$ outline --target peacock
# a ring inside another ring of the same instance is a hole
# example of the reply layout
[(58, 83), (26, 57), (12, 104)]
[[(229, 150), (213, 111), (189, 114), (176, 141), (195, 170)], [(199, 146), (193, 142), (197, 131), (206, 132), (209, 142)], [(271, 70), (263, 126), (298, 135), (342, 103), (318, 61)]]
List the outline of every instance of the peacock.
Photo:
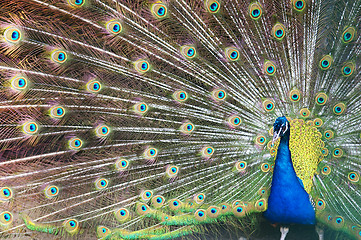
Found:
[(274, 226), (282, 240), (298, 226), (315, 229), (319, 239), (361, 239), (361, 35), (361, 0), (85, 0), (0, 0), (0, 239), (9, 239), (206, 239), (228, 239), (224, 232), (241, 231), (241, 237), (254, 239), (264, 226)]

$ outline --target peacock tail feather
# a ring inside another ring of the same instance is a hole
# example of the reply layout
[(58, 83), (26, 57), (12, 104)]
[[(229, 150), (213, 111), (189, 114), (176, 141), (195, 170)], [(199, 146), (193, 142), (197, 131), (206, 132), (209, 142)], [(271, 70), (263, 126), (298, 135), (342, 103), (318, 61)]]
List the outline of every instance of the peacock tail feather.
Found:
[(2, 0), (0, 4), (0, 80), (0, 237), (6, 239), (34, 236), (38, 239), (47, 239), (56, 235), (66, 239), (168, 239), (212, 232), (213, 226), (236, 226), (246, 232), (252, 232), (268, 207), (268, 199), (279, 141), (273, 142), (273, 124), (277, 117), (287, 116), (291, 130), (290, 147), (294, 169), (304, 188), (314, 203), (318, 227), (335, 229), (351, 239), (361, 239), (361, 105), (361, 36), (361, 0), (261, 0), (257, 1), (177, 0), (152, 1), (134, 0)]

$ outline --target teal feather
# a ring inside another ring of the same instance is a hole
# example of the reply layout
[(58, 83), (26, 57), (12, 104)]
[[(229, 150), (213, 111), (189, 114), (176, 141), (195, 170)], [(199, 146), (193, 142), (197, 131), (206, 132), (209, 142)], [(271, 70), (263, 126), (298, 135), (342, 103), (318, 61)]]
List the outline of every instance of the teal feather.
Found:
[[(163, 239), (218, 236), (219, 232), (240, 230), (242, 236), (252, 237), (262, 235), (262, 224), (276, 223), (283, 228), (296, 223), (307, 224), (306, 215), (296, 209), (295, 204), (283, 205), (277, 200), (284, 190), (294, 199), (304, 199), (298, 205), (306, 206), (315, 217), (318, 232), (326, 231), (326, 239), (361, 239), (361, 139), (360, 26), (361, 0), (301, 0), (219, 1), (167, 0), (163, 1), (123, 0), (2, 0), (0, 7), (0, 238), (9, 239), (48, 239), (56, 236), (60, 239)], [(286, 172), (279, 160), (284, 154), (282, 145), (271, 137), (280, 132), (272, 125), (280, 116), (286, 116), (290, 125), (289, 147), (292, 163)], [(279, 216), (280, 209), (288, 210), (287, 216), (302, 214), (291, 221), (284, 221), (286, 215)], [(293, 181), (285, 185), (283, 181), (291, 174)]]

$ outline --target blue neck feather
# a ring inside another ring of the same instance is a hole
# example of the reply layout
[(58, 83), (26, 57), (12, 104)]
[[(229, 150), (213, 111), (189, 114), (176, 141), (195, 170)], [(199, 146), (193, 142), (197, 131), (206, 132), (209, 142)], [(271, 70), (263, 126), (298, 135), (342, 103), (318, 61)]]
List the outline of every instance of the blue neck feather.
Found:
[(290, 132), (289, 129), (281, 139), (277, 153), (274, 169), (270, 194), (268, 201), (268, 207), (264, 214), (267, 219), (273, 223), (290, 224), (294, 223), (301, 224), (315, 224), (315, 211), (310, 201), (309, 194), (305, 191), (301, 180), (297, 177), (292, 163), (291, 154), (289, 147)]

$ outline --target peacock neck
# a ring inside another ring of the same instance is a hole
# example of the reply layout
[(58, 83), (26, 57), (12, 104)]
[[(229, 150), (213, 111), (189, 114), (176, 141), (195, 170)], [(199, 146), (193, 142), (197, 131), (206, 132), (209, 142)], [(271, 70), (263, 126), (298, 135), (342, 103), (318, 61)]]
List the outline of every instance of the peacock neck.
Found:
[(288, 131), (281, 137), (279, 146), (278, 147), (277, 155), (275, 163), (274, 174), (274, 180), (279, 181), (280, 181), (280, 183), (290, 182), (295, 184), (299, 184), (299, 181), (293, 166), (289, 144), (290, 136), (290, 132)]
[(275, 223), (292, 224), (290, 223), (307, 224), (315, 224), (315, 213), (310, 201), (308, 193), (304, 189), (302, 181), (297, 176), (293, 166), (289, 145), (290, 135), (289, 131), (281, 137), (278, 149), (273, 173), (271, 189), (270, 195), (268, 201), (268, 208), (264, 214), (266, 218)]

